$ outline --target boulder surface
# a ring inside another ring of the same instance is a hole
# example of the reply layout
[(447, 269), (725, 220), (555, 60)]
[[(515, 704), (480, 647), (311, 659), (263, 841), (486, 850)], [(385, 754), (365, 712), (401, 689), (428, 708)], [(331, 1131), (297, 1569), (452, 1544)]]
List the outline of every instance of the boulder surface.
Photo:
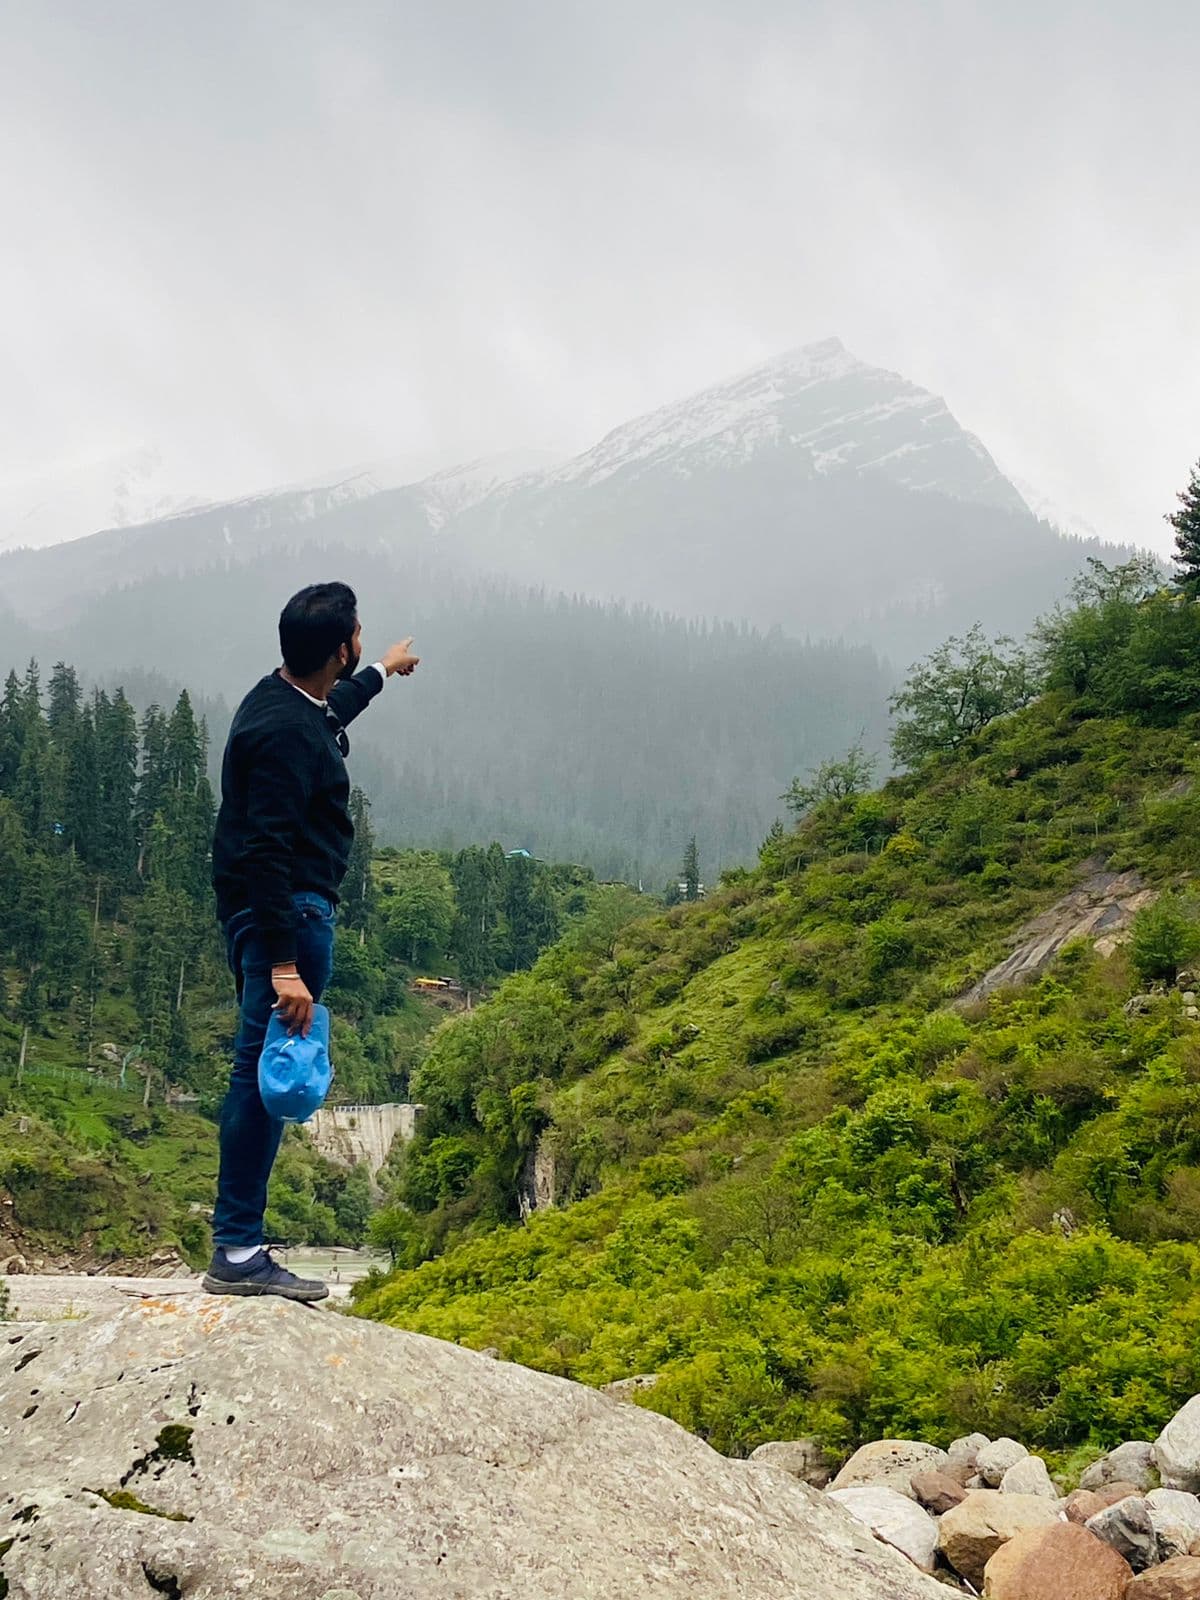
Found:
[(1019, 1442), (1007, 1437), (1002, 1437), (979, 1449), (976, 1461), (976, 1470), (984, 1485), (990, 1488), (998, 1488), (1006, 1472), (1029, 1453)]
[(983, 1593), (985, 1600), (1122, 1600), (1132, 1575), (1129, 1565), (1117, 1552), (1075, 1523), (1061, 1522), (1020, 1532), (999, 1548), (986, 1565)]
[(1126, 1590), (1126, 1600), (1200, 1600), (1200, 1558), (1185, 1556), (1174, 1558), (1137, 1576)]
[(771, 1467), (786, 1472), (817, 1489), (825, 1488), (831, 1476), (831, 1469), (823, 1448), (817, 1440), (810, 1438), (801, 1438), (793, 1441), (771, 1441), (760, 1446), (751, 1453), (749, 1460), (759, 1465)]
[(1160, 1488), (1151, 1491), (1146, 1497), (1146, 1505), (1157, 1540), (1158, 1559), (1164, 1562), (1173, 1558), (1188, 1555), (1200, 1541), (1200, 1499), (1184, 1491)]
[(869, 1485), (887, 1486), (915, 1500), (910, 1480), (915, 1472), (941, 1471), (948, 1463), (947, 1452), (929, 1444), (910, 1440), (884, 1439), (862, 1445), (849, 1459), (834, 1478), (831, 1487), (837, 1489)]
[(1000, 1547), (1024, 1529), (1059, 1523), (1057, 1504), (1041, 1497), (1002, 1493), (997, 1490), (983, 1489), (970, 1492), (964, 1501), (942, 1516), (939, 1525), (939, 1548), (950, 1565), (977, 1589), (981, 1588), (987, 1563)]
[(1192, 1397), (1168, 1423), (1154, 1444), (1155, 1463), (1161, 1475), (1162, 1486), (1191, 1492), (1200, 1491), (1200, 1395)]
[(1159, 1476), (1155, 1456), (1155, 1446), (1149, 1441), (1127, 1441), (1091, 1465), (1080, 1478), (1079, 1488), (1097, 1491), (1113, 1482), (1131, 1482), (1144, 1492), (1157, 1486)]
[(841, 1505), (874, 1533), (876, 1537), (899, 1550), (921, 1570), (932, 1573), (936, 1565), (938, 1542), (938, 1525), (934, 1518), (911, 1499), (888, 1486), (864, 1485), (846, 1489), (829, 1491), (829, 1497)]
[(281, 1301), (185, 1297), (136, 1302), (116, 1312), (9, 1335), (0, 1345), (0, 1545), (12, 1539), (0, 1561), (10, 1600), (151, 1600), (160, 1593), (200, 1600), (329, 1600), (386, 1600), (417, 1593), (425, 1600), (602, 1600), (633, 1593), (647, 1600), (828, 1600), (937, 1600), (945, 1591), (822, 1495), (794, 1479), (729, 1460), (663, 1417), (579, 1386), (418, 1335)]
[(999, 1486), (1002, 1492), (1039, 1495), (1056, 1501), (1060, 1493), (1051, 1479), (1046, 1463), (1041, 1457), (1034, 1455), (1025, 1455), (1004, 1472)]
[(1157, 1537), (1146, 1500), (1132, 1495), (1113, 1504), (1088, 1519), (1084, 1526), (1115, 1549), (1129, 1562), (1135, 1571), (1139, 1571), (1155, 1563), (1158, 1559)]

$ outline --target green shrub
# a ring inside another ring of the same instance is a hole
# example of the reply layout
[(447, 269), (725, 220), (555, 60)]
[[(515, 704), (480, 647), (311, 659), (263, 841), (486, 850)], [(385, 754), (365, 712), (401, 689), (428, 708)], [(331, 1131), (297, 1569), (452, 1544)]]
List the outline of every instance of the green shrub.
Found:
[(1200, 955), (1200, 902), (1194, 894), (1165, 892), (1155, 901), (1138, 912), (1133, 923), (1130, 952), (1135, 972), (1143, 983), (1164, 982), (1172, 984), (1180, 971)]

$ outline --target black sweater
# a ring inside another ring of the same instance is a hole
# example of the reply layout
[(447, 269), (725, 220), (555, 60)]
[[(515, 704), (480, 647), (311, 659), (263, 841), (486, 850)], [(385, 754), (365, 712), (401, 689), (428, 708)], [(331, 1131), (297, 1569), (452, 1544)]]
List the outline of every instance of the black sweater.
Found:
[[(244, 699), (233, 719), (222, 763), (222, 795), (213, 844), (213, 882), (221, 921), (248, 907), (274, 965), (292, 961), (296, 956), (294, 893), (305, 890), (319, 892), (336, 904), (353, 840), (347, 769), (326, 713), (275, 672), (259, 681)], [(383, 688), (379, 670), (370, 666), (332, 689), (328, 705), (342, 726), (349, 724)]]

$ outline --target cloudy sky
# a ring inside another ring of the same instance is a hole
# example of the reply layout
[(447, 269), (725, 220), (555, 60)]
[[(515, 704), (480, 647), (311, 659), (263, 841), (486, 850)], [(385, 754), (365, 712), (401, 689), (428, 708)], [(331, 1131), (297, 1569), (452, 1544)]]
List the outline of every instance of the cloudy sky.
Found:
[(381, 456), (426, 467), (514, 446), (581, 448), (617, 422), (795, 344), (837, 334), (857, 354), (940, 392), (1008, 469), (1106, 534), (1167, 546), (1163, 514), (1200, 451), (1200, 213), (1194, 194), (1200, 135), (1200, 7), (1186, 0), (394, 0), (0, 0), (0, 484), (144, 446), (159, 453), (161, 488), (211, 497), (308, 477)]

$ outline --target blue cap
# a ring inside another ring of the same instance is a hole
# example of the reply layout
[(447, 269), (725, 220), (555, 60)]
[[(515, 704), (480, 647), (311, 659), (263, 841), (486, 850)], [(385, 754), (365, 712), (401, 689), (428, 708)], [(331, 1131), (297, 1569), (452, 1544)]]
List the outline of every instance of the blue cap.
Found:
[(258, 1086), (264, 1107), (270, 1117), (291, 1122), (305, 1122), (323, 1105), (332, 1081), (333, 1071), (329, 1055), (330, 1017), (326, 1007), (317, 1003), (313, 1008), (312, 1025), (307, 1037), (289, 1033), (279, 1013), (273, 1011), (258, 1066)]

